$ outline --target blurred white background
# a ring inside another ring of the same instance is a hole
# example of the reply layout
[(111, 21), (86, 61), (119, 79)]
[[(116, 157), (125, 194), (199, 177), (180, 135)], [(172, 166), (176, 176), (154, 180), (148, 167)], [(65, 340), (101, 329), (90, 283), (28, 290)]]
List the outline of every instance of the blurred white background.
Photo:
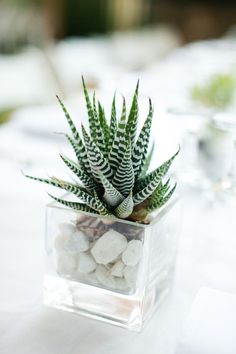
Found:
[[(235, 167), (236, 115), (235, 96), (236, 64), (235, 7), (211, 1), (201, 3), (195, 0), (188, 4), (184, 2), (131, 0), (95, 1), (48, 1), (12, 0), (0, 2), (0, 211), (0, 271), (1, 281), (0, 304), (0, 354), (33, 354), (70, 354), (81, 353), (88, 354), (127, 353), (142, 354), (148, 347), (149, 353), (173, 354), (180, 330), (196, 292), (204, 285), (236, 294), (236, 226)], [(140, 78), (140, 124), (145, 117), (150, 96), (155, 104), (153, 135), (156, 143), (153, 164), (161, 162), (176, 150), (177, 145), (181, 144), (181, 155), (172, 170), (177, 182), (183, 205), (182, 229), (180, 241), (174, 292), (140, 336), (58, 311), (42, 308), (42, 290), (45, 204), (49, 201), (46, 192), (50, 189), (25, 179), (21, 170), (38, 176), (57, 175), (63, 176), (65, 172), (59, 157), (59, 152), (68, 150), (63, 136), (56, 133), (67, 131), (66, 122), (55, 98), (56, 93), (62, 98), (78, 125), (86, 119), (84, 99), (82, 95), (81, 74), (83, 74), (91, 91), (95, 90), (108, 112), (114, 91), (131, 98), (136, 82)], [(198, 96), (192, 94), (196, 87), (201, 89)], [(201, 97), (201, 93), (208, 98), (206, 103)], [(223, 22), (221, 13), (229, 20)]]

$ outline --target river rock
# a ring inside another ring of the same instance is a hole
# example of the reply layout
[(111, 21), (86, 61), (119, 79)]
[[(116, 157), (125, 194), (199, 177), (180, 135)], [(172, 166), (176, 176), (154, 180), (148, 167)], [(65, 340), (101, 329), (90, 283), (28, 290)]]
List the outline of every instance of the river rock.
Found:
[(86, 251), (89, 249), (89, 240), (87, 236), (82, 232), (80, 231), (76, 231), (69, 237), (65, 243), (65, 250), (69, 252), (76, 253), (78, 253)]
[(75, 272), (77, 265), (77, 256), (74, 254), (69, 253), (65, 252), (61, 252), (61, 253), (57, 255), (57, 271), (62, 274), (69, 275), (75, 274), (73, 273)]
[(133, 287), (136, 283), (137, 271), (137, 267), (135, 267), (127, 266), (126, 268), (125, 266), (124, 275), (125, 279), (128, 287)]
[(79, 273), (83, 273), (85, 274), (93, 272), (96, 268), (96, 263), (93, 258), (90, 254), (86, 253), (83, 252), (78, 255), (77, 270)]
[(142, 254), (142, 250), (143, 246), (142, 247), (142, 242), (138, 240), (131, 240), (128, 244), (127, 248), (125, 250), (122, 255), (122, 260), (126, 266), (133, 266), (137, 265), (140, 260)]
[(99, 282), (106, 287), (111, 288), (115, 288), (116, 286), (115, 280), (113, 276), (112, 276), (107, 268), (103, 265), (98, 265), (96, 269), (96, 275)]
[(71, 237), (70, 236), (75, 233), (76, 229), (76, 227), (71, 223), (60, 223), (58, 226), (61, 234), (65, 236)]
[(108, 226), (106, 225), (98, 218), (86, 216), (82, 216), (84, 217), (80, 217), (76, 222), (76, 226), (78, 230), (83, 232), (88, 236), (91, 241), (94, 240), (98, 239), (100, 237), (108, 230)]
[(125, 267), (124, 263), (120, 260), (119, 260), (111, 267), (110, 271), (111, 275), (115, 276), (116, 277), (123, 277), (124, 273), (124, 269)]
[(105, 265), (116, 260), (122, 252), (126, 249), (127, 245), (127, 238), (118, 232), (112, 229), (111, 229), (108, 231), (102, 236), (98, 239), (92, 248), (91, 251), (92, 254), (98, 264), (103, 264)]

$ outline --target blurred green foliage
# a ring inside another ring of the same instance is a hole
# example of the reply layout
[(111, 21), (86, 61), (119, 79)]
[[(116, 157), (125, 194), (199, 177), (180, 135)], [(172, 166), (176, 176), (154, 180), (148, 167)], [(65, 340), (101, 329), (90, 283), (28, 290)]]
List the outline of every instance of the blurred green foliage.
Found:
[(11, 108), (7, 109), (0, 109), (0, 125), (6, 123), (11, 119), (11, 115), (13, 111), (13, 109), (9, 109)]
[(69, 1), (63, 0), (63, 12), (64, 32), (66, 36), (77, 36), (75, 35), (85, 36), (96, 33), (105, 33), (108, 29), (108, 0), (71, 0)]
[(231, 104), (234, 98), (236, 85), (236, 81), (234, 76), (229, 74), (219, 74), (215, 75), (202, 85), (197, 85), (192, 88), (191, 95), (192, 99), (206, 106), (213, 107), (221, 108), (225, 108)]
[(8, 5), (10, 5), (25, 6), (32, 5), (36, 5), (40, 4), (39, 5), (43, 3), (43, 0), (9, 0), (7, 1)]

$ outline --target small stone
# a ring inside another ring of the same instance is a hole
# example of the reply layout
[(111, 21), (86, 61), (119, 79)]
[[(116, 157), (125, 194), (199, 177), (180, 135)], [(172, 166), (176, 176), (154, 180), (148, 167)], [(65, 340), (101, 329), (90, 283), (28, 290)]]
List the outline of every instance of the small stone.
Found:
[(94, 272), (86, 274), (86, 280), (85, 280), (86, 282), (94, 285), (98, 285), (99, 284), (96, 274), (96, 272)]
[(95, 240), (102, 236), (108, 229), (108, 226), (103, 223), (99, 218), (84, 216), (82, 217), (80, 217), (76, 222), (76, 226), (78, 230), (84, 232), (90, 239), (91, 240)]
[(109, 270), (104, 266), (102, 265), (98, 265), (96, 269), (96, 275), (99, 282), (106, 287), (111, 288), (115, 288), (116, 285), (114, 277), (110, 274)]
[(116, 277), (123, 277), (124, 273), (124, 269), (125, 267), (124, 263), (120, 260), (119, 260), (111, 267), (110, 271), (111, 275), (115, 276)]
[(90, 254), (86, 253), (80, 253), (78, 256), (77, 270), (79, 273), (83, 273), (85, 274), (93, 272), (96, 268), (96, 264), (93, 258)]
[(57, 255), (57, 271), (62, 274), (69, 275), (73, 275), (76, 269), (77, 263), (77, 257), (76, 255), (64, 252), (61, 253)]
[(124, 275), (125, 279), (127, 283), (128, 288), (129, 287), (133, 287), (136, 283), (137, 271), (137, 267), (135, 267), (127, 266), (126, 268), (125, 266)]
[(86, 251), (89, 249), (89, 240), (87, 236), (82, 232), (81, 231), (77, 231), (71, 235), (68, 239), (65, 244), (65, 250), (69, 252), (76, 253), (78, 253)]
[(108, 231), (96, 241), (95, 245), (92, 247), (91, 252), (93, 256), (98, 264), (103, 264), (105, 265), (116, 260), (122, 252), (126, 249), (127, 245), (127, 238), (118, 232), (112, 229), (111, 229)]
[(59, 252), (63, 252), (65, 249), (65, 245), (68, 239), (68, 237), (64, 235), (60, 235), (62, 234), (59, 235), (55, 238), (54, 245), (56, 251)]
[(142, 247), (142, 242), (138, 240), (131, 240), (128, 244), (128, 245), (125, 251), (123, 252), (122, 257), (123, 262), (128, 266), (133, 266), (137, 265), (140, 260), (142, 254), (142, 250), (143, 246)]
[(116, 278), (115, 281), (116, 285), (116, 289), (120, 290), (124, 290), (128, 289), (128, 286), (126, 280), (123, 278)]
[(70, 237), (68, 236), (71, 236), (74, 232), (75, 234), (76, 228), (72, 223), (60, 223), (58, 226), (60, 231), (62, 235)]

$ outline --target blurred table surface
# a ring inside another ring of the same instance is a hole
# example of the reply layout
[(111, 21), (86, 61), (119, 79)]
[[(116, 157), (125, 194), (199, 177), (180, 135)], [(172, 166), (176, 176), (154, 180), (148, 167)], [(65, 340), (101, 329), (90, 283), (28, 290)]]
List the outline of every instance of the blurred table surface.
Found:
[[(0, 354), (7, 354), (94, 354), (121, 353), (140, 354), (147, 350), (151, 354), (158, 353), (173, 354), (180, 331), (194, 297), (201, 286), (205, 285), (218, 289), (236, 293), (236, 235), (235, 200), (228, 198), (207, 198), (205, 193), (193, 188), (185, 188), (182, 194), (183, 208), (182, 227), (176, 269), (176, 279), (172, 293), (145, 328), (142, 333), (138, 334), (58, 310), (47, 308), (42, 305), (42, 293), (44, 238), (44, 222), (45, 204), (49, 201), (45, 190), (51, 189), (28, 180), (21, 174), (21, 170), (37, 175), (45, 176), (51, 173), (63, 176), (64, 168), (59, 162), (58, 151), (67, 151), (63, 136), (51, 132), (65, 130), (66, 126), (58, 107), (52, 106), (30, 107), (17, 111), (10, 123), (0, 127), (0, 204), (1, 208), (0, 219), (0, 274), (1, 280), (0, 303)], [(159, 162), (170, 154), (176, 147), (178, 139), (177, 130), (173, 129), (174, 123), (161, 114), (163, 108), (159, 107), (160, 116), (158, 121), (154, 121), (155, 138), (163, 149), (154, 156), (154, 163)], [(154, 93), (156, 98), (155, 85), (149, 86), (155, 76), (164, 70), (164, 63), (149, 69), (142, 75), (145, 95)], [(125, 84), (129, 78), (134, 82), (135, 73), (131, 75), (125, 74), (119, 79), (120, 90), (131, 91)], [(77, 114), (75, 101), (71, 98), (68, 102), (69, 107)], [(170, 93), (167, 89), (162, 95), (163, 106)], [(191, 50), (189, 49), (189, 67), (192, 59)], [(177, 53), (172, 63), (179, 61)], [(171, 68), (170, 62), (166, 61), (166, 68)], [(107, 91), (107, 80), (103, 90)], [(146, 102), (141, 110), (146, 110)]]

